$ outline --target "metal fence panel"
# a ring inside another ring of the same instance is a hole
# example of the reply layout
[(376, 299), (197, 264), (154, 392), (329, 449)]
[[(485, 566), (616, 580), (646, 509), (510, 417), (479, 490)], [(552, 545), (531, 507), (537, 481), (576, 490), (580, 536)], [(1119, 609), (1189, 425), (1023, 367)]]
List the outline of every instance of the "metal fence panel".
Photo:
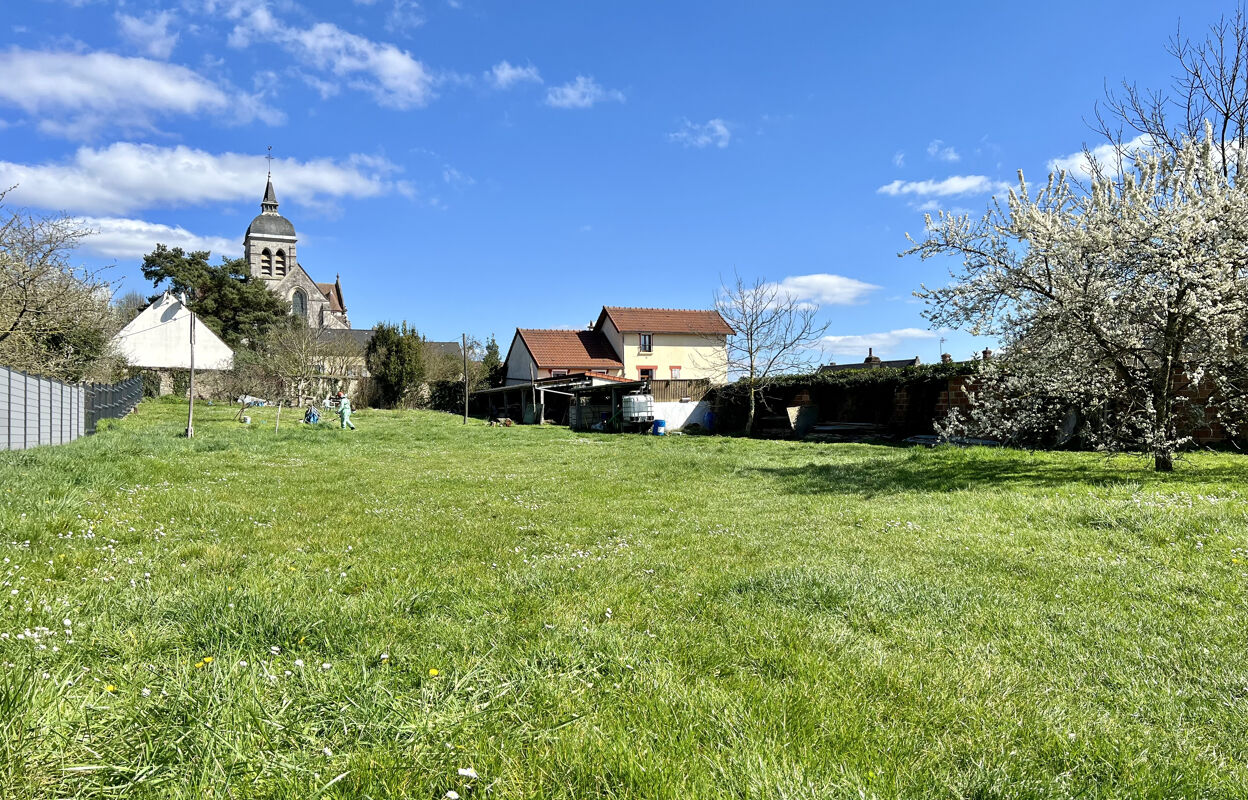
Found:
[(9, 442), (9, 434), (11, 429), (10, 414), (7, 405), (7, 398), (9, 397), (12, 378), (10, 374), (6, 371), (0, 370), (0, 398), (5, 398), (6, 406), (3, 414), (0, 414), (0, 444), (7, 450)]
[(8, 405), (6, 415), (9, 421), (9, 432), (7, 440), (7, 449), (23, 449), (25, 445), (25, 394), (26, 384), (22, 375), (5, 370), (10, 382), (9, 391), (7, 395)]
[(0, 450), (17, 450), (43, 445), (63, 444), (95, 432), (98, 419), (119, 419), (132, 411), (142, 398), (142, 380), (137, 377), (115, 384), (69, 384), (0, 367)]

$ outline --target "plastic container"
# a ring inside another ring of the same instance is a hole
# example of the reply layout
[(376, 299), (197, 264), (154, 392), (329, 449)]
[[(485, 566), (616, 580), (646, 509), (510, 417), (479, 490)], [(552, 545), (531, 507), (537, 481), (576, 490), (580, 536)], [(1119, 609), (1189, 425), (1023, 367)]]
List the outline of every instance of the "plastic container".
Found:
[(653, 396), (649, 394), (628, 394), (621, 399), (621, 410), (624, 421), (632, 423), (643, 422), (649, 423), (653, 421)]
[(660, 436), (664, 436), (666, 433), (666, 422), (662, 419), (656, 419), (653, 424), (653, 435)]

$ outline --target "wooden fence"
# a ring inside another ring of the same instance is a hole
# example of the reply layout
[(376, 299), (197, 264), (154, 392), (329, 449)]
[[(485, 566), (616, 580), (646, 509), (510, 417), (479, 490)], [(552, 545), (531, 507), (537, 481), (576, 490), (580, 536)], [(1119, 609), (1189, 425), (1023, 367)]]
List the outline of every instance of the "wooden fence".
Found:
[(692, 402), (697, 402), (705, 398), (711, 387), (710, 379), (675, 379), (671, 380), (654, 380), (650, 382), (651, 392), (656, 402), (678, 402), (685, 400)]

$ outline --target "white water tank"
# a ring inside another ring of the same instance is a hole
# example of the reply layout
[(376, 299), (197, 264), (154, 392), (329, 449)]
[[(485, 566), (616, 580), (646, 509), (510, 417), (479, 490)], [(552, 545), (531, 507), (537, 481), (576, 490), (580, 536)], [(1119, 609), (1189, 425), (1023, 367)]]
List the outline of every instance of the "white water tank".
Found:
[(629, 394), (622, 397), (622, 417), (625, 422), (648, 422), (654, 420), (653, 399), (652, 394)]

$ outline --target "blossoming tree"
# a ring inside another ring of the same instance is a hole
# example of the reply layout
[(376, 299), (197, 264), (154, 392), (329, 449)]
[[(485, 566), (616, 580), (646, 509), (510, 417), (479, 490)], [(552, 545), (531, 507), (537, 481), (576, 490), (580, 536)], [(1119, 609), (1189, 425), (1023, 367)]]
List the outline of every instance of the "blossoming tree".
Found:
[(1227, 164), (1209, 125), (1202, 136), (1188, 139), (1176, 149), (1139, 150), (1123, 174), (1093, 177), (1089, 185), (1077, 187), (1065, 172), (1050, 176), (1043, 189), (1033, 192), (1022, 177), (1004, 202), (997, 199), (981, 219), (943, 214), (926, 217), (926, 237), (903, 253), (926, 258), (952, 254), (962, 260), (950, 284), (917, 292), (929, 305), (924, 315), (936, 326), (952, 326), (1000, 338), (1005, 355), (985, 363), (972, 394), (971, 410), (951, 413), (944, 431), (989, 434), (1020, 444), (1075, 433), (1107, 452), (1140, 451), (1150, 454), (1158, 471), (1171, 471), (1175, 452), (1190, 441), (1192, 429), (1218, 421), (1234, 433), (1244, 412), (1248, 317), (1248, 190), (1237, 188), (1234, 181), (1248, 154), (1238, 150), (1239, 163)]

